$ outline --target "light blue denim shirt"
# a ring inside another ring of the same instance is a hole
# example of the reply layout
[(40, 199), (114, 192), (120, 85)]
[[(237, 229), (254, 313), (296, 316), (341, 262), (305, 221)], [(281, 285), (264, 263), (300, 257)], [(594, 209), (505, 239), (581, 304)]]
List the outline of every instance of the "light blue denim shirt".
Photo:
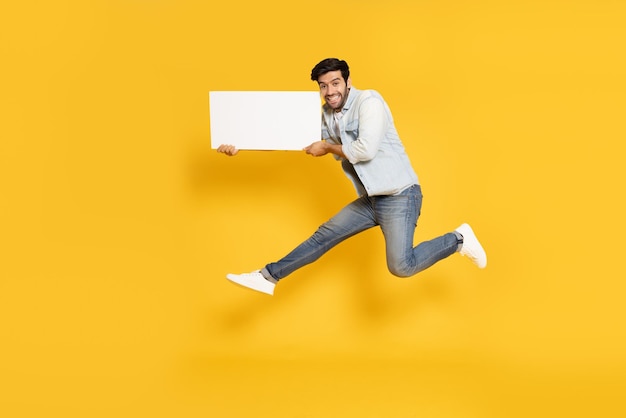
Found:
[(334, 131), (335, 121), (333, 109), (324, 104), (322, 118), (322, 138), (333, 144), (342, 144), (342, 149), (347, 159), (341, 158), (343, 170), (353, 183), (359, 196), (394, 195), (414, 184), (420, 184), (396, 130), (389, 107), (380, 94), (373, 90), (359, 90), (353, 87), (349, 91), (347, 100), (341, 111), (343, 115), (339, 121), (340, 137)]

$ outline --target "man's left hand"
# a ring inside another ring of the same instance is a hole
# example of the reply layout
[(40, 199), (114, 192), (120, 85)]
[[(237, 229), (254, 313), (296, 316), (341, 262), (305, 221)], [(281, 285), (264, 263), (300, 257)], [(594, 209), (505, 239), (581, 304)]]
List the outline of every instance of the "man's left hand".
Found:
[(325, 141), (317, 141), (306, 147), (303, 149), (307, 152), (306, 153), (316, 157), (322, 156), (327, 154), (328, 150), (327, 145)]

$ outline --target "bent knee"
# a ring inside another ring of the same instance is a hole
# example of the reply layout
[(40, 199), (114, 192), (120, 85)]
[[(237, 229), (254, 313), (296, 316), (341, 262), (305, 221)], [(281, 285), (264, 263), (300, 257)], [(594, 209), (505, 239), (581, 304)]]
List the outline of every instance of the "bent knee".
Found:
[(391, 274), (397, 277), (404, 278), (410, 277), (415, 273), (407, 267), (405, 264), (401, 264), (389, 263), (388, 265), (388, 269)]

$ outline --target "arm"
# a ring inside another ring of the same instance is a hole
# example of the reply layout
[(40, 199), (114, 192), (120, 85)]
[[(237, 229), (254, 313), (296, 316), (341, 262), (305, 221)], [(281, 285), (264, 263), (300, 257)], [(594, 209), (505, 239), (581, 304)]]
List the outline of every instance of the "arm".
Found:
[(384, 102), (379, 97), (367, 97), (360, 105), (358, 110), (359, 128), (359, 135), (356, 141), (348, 143), (343, 146), (343, 150), (345, 157), (353, 164), (370, 160), (375, 157), (384, 138), (389, 125)]
[(315, 142), (308, 146), (304, 148), (307, 154), (317, 157), (325, 155), (331, 153), (338, 156), (342, 158), (347, 158), (343, 152), (342, 145), (336, 144), (332, 144), (323, 140)]

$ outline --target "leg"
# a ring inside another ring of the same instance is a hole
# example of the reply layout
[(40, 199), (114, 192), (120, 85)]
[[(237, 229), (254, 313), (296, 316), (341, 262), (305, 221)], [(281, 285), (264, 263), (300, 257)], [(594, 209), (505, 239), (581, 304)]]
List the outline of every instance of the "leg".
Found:
[(269, 276), (277, 280), (284, 278), (296, 270), (319, 259), (322, 255), (339, 243), (352, 236), (376, 225), (370, 198), (366, 197), (361, 197), (343, 208), (338, 214), (322, 225), (318, 229), (313, 235), (283, 258), (277, 262), (268, 264), (262, 271), (265, 277)]
[(455, 253), (459, 247), (459, 241), (456, 234), (449, 233), (413, 247), (414, 232), (421, 209), (422, 200), (421, 187), (416, 185), (395, 196), (385, 196), (377, 197), (374, 203), (376, 219), (380, 225), (386, 241), (386, 252), (388, 268), (392, 274), (401, 277), (408, 277), (426, 269), (441, 260)]

